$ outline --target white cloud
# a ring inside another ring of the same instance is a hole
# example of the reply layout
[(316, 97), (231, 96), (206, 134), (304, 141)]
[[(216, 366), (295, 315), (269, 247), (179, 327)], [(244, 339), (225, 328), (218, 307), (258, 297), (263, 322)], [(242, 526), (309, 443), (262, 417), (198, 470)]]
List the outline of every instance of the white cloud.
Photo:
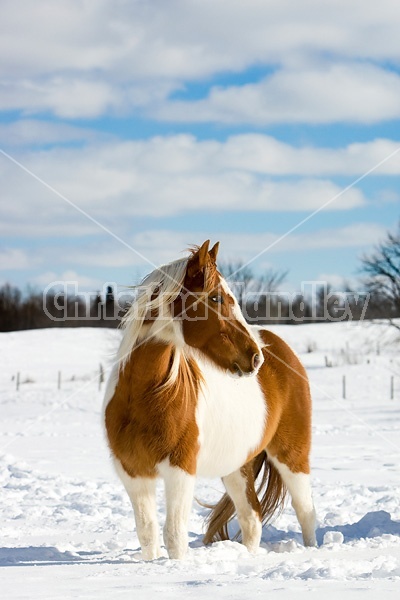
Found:
[[(250, 169), (246, 153), (240, 153), (240, 138), (225, 143), (198, 142), (187, 135), (167, 139), (157, 138), (148, 141), (99, 143), (79, 148), (58, 148), (47, 151), (18, 153), (17, 159), (37, 177), (56, 190), (57, 194), (4, 156), (0, 156), (0, 173), (3, 184), (0, 202), (0, 230), (3, 235), (17, 234), (31, 236), (62, 235), (66, 237), (104, 233), (89, 217), (96, 219), (116, 233), (126, 230), (129, 220), (138, 217), (165, 217), (196, 211), (211, 213), (218, 211), (290, 211), (311, 212), (328, 203), (325, 210), (346, 210), (365, 205), (366, 200), (362, 192), (355, 187), (342, 194), (342, 188), (328, 179), (311, 176), (299, 179), (276, 180), (268, 176), (269, 166), (263, 166), (263, 151), (255, 161), (256, 169)], [(245, 136), (243, 140), (244, 146), (253, 145), (253, 154), (257, 154), (257, 142), (271, 144), (271, 139), (250, 139)], [(296, 152), (301, 156), (301, 150), (293, 150), (285, 169), (289, 175), (296, 159)], [(303, 162), (311, 164), (312, 152), (308, 149)], [(281, 153), (280, 172), (284, 167), (285, 155)], [(68, 200), (84, 211), (88, 216), (78, 211)], [(259, 171), (260, 165), (266, 172)]]
[(75, 175), (69, 179), (72, 192), (76, 183), (93, 173), (100, 177), (98, 194), (107, 196), (114, 190), (116, 194), (135, 188), (144, 191), (145, 186), (140, 180), (146, 176), (162, 180), (164, 184), (170, 179), (180, 179), (205, 175), (213, 177), (248, 175), (319, 177), (345, 175), (360, 176), (385, 161), (373, 174), (400, 175), (400, 140), (377, 139), (363, 143), (353, 143), (341, 148), (329, 148), (308, 146), (298, 147), (280, 141), (270, 136), (259, 134), (233, 135), (224, 142), (212, 140), (199, 140), (189, 135), (180, 135), (125, 142), (116, 140), (89, 145), (84, 148), (70, 149), (52, 149), (35, 157), (34, 153), (21, 155), (30, 165), (43, 171), (45, 166), (50, 174), (61, 175), (63, 163), (68, 162), (68, 173)]
[(305, 122), (312, 123), (343, 122), (370, 123), (398, 118), (400, 114), (400, 78), (397, 74), (372, 65), (364, 64), (336, 64), (315, 68), (280, 70), (258, 83), (239, 86), (222, 87), (214, 86), (205, 99), (193, 101), (168, 101), (152, 114), (161, 120), (188, 122), (214, 122), (230, 124), (247, 123), (258, 125), (277, 123)]
[(30, 267), (32, 262), (27, 252), (21, 249), (17, 248), (7, 248), (1, 249), (0, 247), (0, 270), (19, 270), (26, 269)]
[(102, 135), (91, 129), (73, 126), (68, 124), (34, 119), (21, 119), (21, 120), (8, 123), (0, 123), (0, 143), (3, 148), (8, 147), (35, 146), (49, 144), (66, 144), (72, 142), (86, 142), (97, 138), (104, 139), (105, 135)]
[[(69, 248), (67, 253), (60, 257), (60, 261), (72, 264), (77, 264), (92, 268), (96, 267), (116, 269), (128, 267), (134, 265), (142, 264), (146, 266), (146, 260), (142, 258), (142, 254), (149, 260), (148, 264), (151, 266), (153, 264), (148, 256), (148, 248), (144, 245), (138, 244), (136, 240), (131, 241), (130, 237), (123, 240), (133, 249), (115, 242), (110, 238), (106, 238), (100, 243), (94, 243), (88, 242), (83, 252), (81, 247), (73, 248)], [(140, 249), (144, 250), (144, 255)]]
[[(49, 110), (62, 117), (94, 117), (110, 111), (124, 111), (145, 107), (152, 112), (164, 101), (172, 90), (181, 88), (184, 82), (202, 80), (224, 73), (240, 72), (254, 65), (276, 68), (278, 72), (263, 84), (236, 89), (214, 90), (207, 102), (190, 107), (183, 105), (186, 119), (220, 119), (231, 122), (242, 118), (257, 122), (272, 122), (289, 116), (289, 120), (313, 120), (314, 109), (316, 121), (350, 119), (372, 121), (399, 114), (393, 98), (398, 92), (397, 76), (392, 72), (372, 66), (380, 62), (385, 65), (400, 63), (398, 37), (400, 14), (392, 0), (366, 4), (364, 0), (340, 0), (322, 5), (318, 0), (276, 0), (220, 1), (154, 0), (150, 2), (101, 0), (94, 2), (63, 0), (51, 3), (47, 0), (25, 0), (23, 9), (15, 2), (3, 2), (0, 41), (0, 78), (1, 84), (0, 107), (25, 110), (28, 114)], [(182, 106), (171, 104), (158, 113), (170, 118), (183, 118), (176, 110)]]
[[(258, 256), (262, 263), (272, 255), (288, 253), (304, 253), (347, 248), (359, 249), (373, 245), (385, 235), (385, 227), (371, 223), (358, 222), (344, 227), (317, 230), (311, 233), (297, 232), (284, 237), (269, 231), (258, 233), (219, 232), (212, 235), (212, 242), (221, 241), (220, 261), (252, 260)], [(101, 245), (88, 242), (84, 252), (77, 249), (61, 255), (55, 247), (46, 249), (46, 256), (57, 254), (60, 262), (85, 267), (108, 267), (115, 269), (130, 267), (140, 267), (142, 271), (149, 272), (158, 265), (172, 261), (184, 255), (187, 248), (194, 244), (200, 244), (211, 236), (208, 231), (186, 232), (163, 229), (148, 229), (125, 239), (136, 252), (122, 247), (110, 240), (104, 240)]]
[(344, 227), (332, 229), (323, 229), (309, 234), (301, 233), (288, 236), (283, 242), (276, 245), (275, 251), (288, 250), (299, 251), (299, 249), (308, 250), (316, 250), (326, 248), (358, 248), (372, 245), (382, 238), (385, 233), (385, 228), (381, 225), (374, 223), (370, 223), (356, 222)]
[[(186, 232), (164, 229), (148, 229), (134, 235), (127, 236), (125, 240), (135, 251), (129, 249), (120, 245), (110, 238), (104, 237), (101, 243), (87, 241), (76, 246), (70, 244), (56, 245), (53, 241), (47, 240), (42, 247), (29, 250), (19, 248), (0, 252), (0, 271), (21, 270), (31, 274), (25, 277), (31, 282), (44, 287), (57, 281), (76, 281), (81, 289), (100, 289), (105, 282), (90, 274), (93, 268), (100, 269), (103, 274), (118, 287), (139, 282), (142, 276), (161, 264), (167, 263), (187, 254), (187, 248), (194, 244), (200, 244), (211, 236), (208, 231)], [(377, 243), (385, 235), (385, 229), (378, 224), (358, 222), (341, 228), (321, 229), (308, 234), (300, 230), (285, 237), (269, 231), (251, 234), (232, 232), (213, 233), (211, 242), (221, 241), (219, 261), (224, 262), (241, 260), (250, 265), (255, 271), (265, 268), (266, 259), (269, 266), (277, 264), (290, 264), (290, 256), (304, 254), (312, 265), (312, 253), (318, 255), (324, 251), (333, 251), (341, 249), (352, 249), (353, 253)], [(38, 274), (34, 274), (33, 268), (37, 269), (39, 265), (47, 269)], [(240, 271), (234, 279), (240, 281)], [(336, 268), (340, 269), (342, 265), (338, 263)], [(277, 261), (276, 254), (281, 255)], [(321, 274), (319, 279), (324, 280)]]
[[(51, 236), (76, 237), (88, 235), (98, 232), (98, 227), (71, 207), (54, 193), (10, 161), (4, 155), (0, 155), (0, 177), (2, 181), (2, 186), (0, 198), (0, 233), (2, 237), (16, 236), (28, 238), (40, 237), (44, 239)], [(41, 158), (43, 168), (45, 169), (46, 159), (46, 152), (33, 155)], [(23, 164), (30, 165), (30, 160), (24, 155), (18, 155)], [(68, 165), (66, 164), (62, 168), (67, 178)]]
[[(377, 139), (363, 143), (352, 143), (345, 147), (335, 149), (309, 146), (297, 147), (279, 141), (269, 136), (257, 134), (231, 136), (221, 148), (215, 159), (222, 167), (243, 169), (252, 172), (274, 175), (289, 175), (310, 176), (345, 175), (360, 176), (374, 168), (372, 174), (400, 175), (400, 140)], [(375, 169), (379, 163), (383, 164)]]
[[(16, 157), (34, 173), (79, 207), (117, 234), (125, 238), (133, 218), (171, 216), (200, 210), (211, 215), (216, 211), (290, 211), (311, 212), (337, 196), (324, 210), (345, 210), (365, 206), (367, 201), (362, 192), (355, 187), (341, 195), (342, 188), (325, 177), (336, 175), (350, 175), (356, 178), (366, 172), (400, 147), (399, 141), (381, 140), (334, 149), (307, 147), (296, 148), (265, 135), (235, 135), (225, 142), (201, 141), (186, 135), (133, 142), (101, 142), (78, 148), (58, 148), (47, 151), (18, 153)], [(73, 237), (104, 235), (104, 231), (57, 195), (4, 157), (0, 155), (0, 172), (2, 183), (0, 202), (0, 233), (4, 236), (47, 237), (52, 236)], [(400, 152), (376, 170), (376, 174), (400, 174)], [(397, 197), (385, 183), (385, 194), (376, 193), (375, 202), (396, 201)]]
[[(101, 142), (78, 148), (57, 148), (46, 151), (17, 153), (16, 158), (36, 175), (89, 214), (117, 233), (126, 231), (130, 219), (140, 216), (170, 216), (195, 210), (207, 211), (211, 214), (215, 211), (313, 211), (337, 196), (325, 210), (346, 210), (365, 205), (366, 201), (361, 191), (355, 187), (341, 195), (342, 188), (326, 178), (335, 175), (350, 175), (356, 178), (369, 170), (398, 149), (400, 144), (390, 140), (377, 140), (336, 149), (305, 147), (296, 148), (267, 136), (253, 134), (233, 136), (225, 142), (201, 141), (187, 135), (130, 142)], [(68, 237), (92, 236), (102, 232), (98, 226), (5, 157), (0, 156), (2, 191), (0, 201), (0, 231), (2, 235), (47, 236), (54, 235)], [(376, 174), (400, 174), (400, 152), (376, 170)], [(383, 200), (378, 192), (376, 202), (395, 197), (387, 188)], [(33, 132), (41, 126), (28, 126)], [(50, 130), (49, 136), (59, 134)]]
[[(16, 159), (66, 198), (117, 234), (124, 235), (134, 217), (166, 217), (196, 211), (212, 214), (216, 211), (288, 211), (311, 212), (329, 203), (324, 210), (345, 210), (365, 206), (367, 201), (360, 189), (356, 186), (342, 194), (343, 188), (330, 180), (330, 176), (347, 175), (356, 179), (400, 148), (400, 143), (389, 140), (377, 140), (336, 149), (291, 146), (268, 136), (252, 134), (233, 136), (225, 142), (201, 141), (186, 135), (138, 141), (100, 141), (76, 148), (58, 148), (37, 152), (26, 151), (16, 153)], [(104, 233), (96, 224), (3, 155), (0, 159), (2, 190), (0, 200), (0, 234), (5, 235), (23, 235), (27, 237), (63, 236), (68, 237), (91, 236)], [(400, 152), (376, 170), (374, 174), (400, 174)], [(376, 193), (375, 202), (396, 201), (396, 197), (385, 182), (385, 194)], [(28, 133), (23, 132), (22, 137), (34, 136), (41, 125), (28, 121)], [(59, 132), (51, 129), (42, 133), (43, 137), (57, 136)], [(79, 132), (72, 131), (70, 135), (79, 137)]]
[(264, 259), (270, 253), (293, 252), (300, 252), (314, 250), (341, 248), (357, 248), (373, 244), (384, 235), (385, 230), (381, 225), (360, 222), (340, 228), (322, 229), (310, 233), (296, 232), (284, 237), (278, 234), (264, 233), (247, 235), (243, 234), (220, 234), (219, 238), (224, 248), (230, 249), (231, 256), (237, 256), (237, 249), (241, 248), (251, 258), (261, 252)]
[(20, 110), (27, 116), (48, 111), (61, 118), (69, 119), (82, 118), (96, 118), (108, 113), (121, 115), (129, 113), (133, 110), (145, 107), (149, 110), (165, 100), (171, 91), (179, 88), (179, 84), (168, 82), (142, 82), (128, 85), (115, 83), (98, 77), (69, 75), (57, 75), (36, 81), (32, 79), (11, 80), (0, 82), (0, 110)]
[[(73, 270), (67, 270), (60, 273), (57, 273), (53, 271), (46, 271), (33, 278), (32, 283), (45, 287), (51, 286), (53, 288), (57, 287), (57, 283), (59, 286), (61, 282), (68, 282), (72, 284), (76, 284), (76, 292), (83, 288), (86, 289), (101, 289), (104, 282), (96, 278), (86, 275), (80, 274)], [(74, 293), (74, 286), (70, 285), (67, 289)]]
[(383, 189), (380, 189), (377, 195), (379, 203), (384, 204), (395, 204), (399, 206), (400, 206), (400, 196), (399, 192), (392, 189), (385, 188), (381, 188)]
[[(311, 212), (340, 192), (340, 188), (328, 180), (314, 178), (275, 180), (267, 177), (270, 173), (279, 175), (303, 172), (317, 175), (319, 169), (340, 172), (365, 170), (395, 148), (396, 144), (386, 139), (335, 150), (312, 148), (295, 148), (278, 142), (271, 137), (257, 136), (234, 136), (225, 142), (199, 142), (188, 135), (137, 142), (110, 142), (74, 149), (57, 149), (45, 152), (19, 154), (18, 158), (36, 173), (144, 255), (154, 264), (171, 260), (192, 243), (200, 242), (208, 235), (146, 230), (132, 238), (129, 231), (136, 216), (168, 216), (200, 210), (213, 217), (214, 211), (257, 210), (267, 212), (290, 210)], [(0, 203), (0, 231), (3, 236), (16, 235), (43, 240), (41, 252), (9, 251), (1, 255), (3, 268), (21, 269), (57, 261), (61, 263), (113, 269), (140, 265), (146, 267), (146, 262), (119, 243), (87, 218), (3, 156), (0, 161), (2, 192)], [(315, 250), (325, 247), (355, 247), (374, 244), (384, 233), (380, 226), (365, 224), (333, 231), (325, 231), (308, 236), (293, 234), (277, 244), (278, 236), (270, 233), (241, 236), (224, 234), (220, 236), (232, 260), (247, 251), (246, 257), (273, 243), (270, 252), (284, 251)], [(356, 187), (332, 202), (328, 208), (344, 210), (365, 205), (365, 198)], [(76, 244), (53, 249), (51, 236), (77, 240)], [(400, 173), (400, 163), (394, 159), (385, 166), (387, 172)], [(94, 239), (100, 235), (102, 242), (95, 244)]]
[(71, 118), (77, 118), (96, 117), (105, 113), (119, 103), (117, 90), (113, 90), (110, 84), (99, 81), (92, 81), (84, 79), (57, 76), (44, 81), (22, 80), (3, 82), (0, 89), (0, 110), (23, 110), (26, 115), (49, 111), (60, 117)]
[(44, 0), (25, 0), (23, 12), (14, 2), (6, 2), (2, 9), (1, 55), (9, 58), (2, 63), (2, 76), (41, 76), (62, 70), (86, 73), (96, 71), (113, 74), (115, 79), (166, 77), (195, 79), (212, 75), (221, 70), (240, 70), (252, 64), (298, 63), (313, 54), (400, 61), (398, 34), (400, 22), (399, 12), (391, 0), (383, 0), (377, 5), (372, 3), (367, 6), (363, 0), (339, 0), (323, 5), (317, 0), (300, 0), (294, 4), (288, 0), (248, 0), (244, 3), (230, 0), (213, 1), (157, 0), (147, 3), (136, 0), (129, 2), (106, 0), (95, 2), (60, 0), (55, 4)]

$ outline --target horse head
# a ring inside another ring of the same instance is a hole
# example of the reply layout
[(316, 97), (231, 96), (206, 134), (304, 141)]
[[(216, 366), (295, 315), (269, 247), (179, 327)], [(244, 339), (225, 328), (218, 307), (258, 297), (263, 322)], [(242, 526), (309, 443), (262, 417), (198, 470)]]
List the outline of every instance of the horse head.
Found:
[(180, 318), (182, 323), (182, 331), (185, 343), (198, 351), (220, 368), (238, 377), (255, 373), (263, 361), (263, 357), (259, 345), (247, 325), (237, 302), (221, 274), (217, 269), (216, 262), (219, 242), (209, 251), (209, 241), (205, 241), (201, 247), (194, 248), (188, 260), (183, 286), (181, 292), (174, 302), (174, 314)]

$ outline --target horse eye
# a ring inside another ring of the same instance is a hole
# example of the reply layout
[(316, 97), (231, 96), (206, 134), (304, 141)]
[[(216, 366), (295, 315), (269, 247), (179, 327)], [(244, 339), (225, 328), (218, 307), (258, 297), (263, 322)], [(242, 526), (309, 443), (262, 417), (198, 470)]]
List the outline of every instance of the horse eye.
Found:
[(223, 304), (223, 297), (219, 295), (214, 295), (210, 297), (211, 301), (214, 301), (212, 302)]

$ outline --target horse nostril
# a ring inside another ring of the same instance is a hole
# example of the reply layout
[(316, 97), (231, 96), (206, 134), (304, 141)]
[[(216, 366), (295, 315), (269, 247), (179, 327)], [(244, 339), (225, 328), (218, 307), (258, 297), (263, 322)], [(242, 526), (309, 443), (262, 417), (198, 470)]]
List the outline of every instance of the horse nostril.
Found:
[(252, 359), (252, 363), (253, 369), (257, 369), (260, 364), (261, 360), (259, 354), (257, 353), (253, 355)]

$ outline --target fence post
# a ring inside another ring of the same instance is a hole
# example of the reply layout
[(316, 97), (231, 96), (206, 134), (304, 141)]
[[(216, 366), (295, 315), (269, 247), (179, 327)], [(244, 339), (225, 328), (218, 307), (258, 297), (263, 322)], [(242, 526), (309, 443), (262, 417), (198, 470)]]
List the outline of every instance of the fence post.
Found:
[(343, 399), (346, 399), (346, 377), (347, 376), (343, 375), (342, 380), (342, 395)]
[(58, 390), (62, 389), (61, 388), (61, 371), (58, 371)]
[(394, 377), (392, 374), (390, 382), (390, 399), (393, 400), (394, 400)]
[(16, 388), (17, 392), (19, 390), (20, 382), (20, 374), (21, 373), (17, 372), (16, 379)]

